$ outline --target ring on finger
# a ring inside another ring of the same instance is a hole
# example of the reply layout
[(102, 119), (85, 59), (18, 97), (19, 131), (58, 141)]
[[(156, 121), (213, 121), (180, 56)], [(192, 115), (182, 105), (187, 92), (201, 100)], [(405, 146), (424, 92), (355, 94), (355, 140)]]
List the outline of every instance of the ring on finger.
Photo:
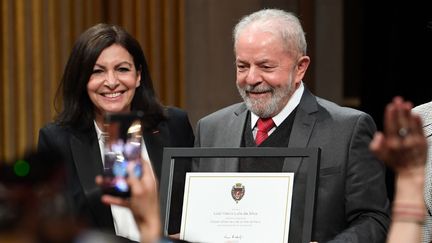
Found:
[(398, 130), (398, 135), (402, 138), (406, 137), (407, 136), (409, 131), (408, 130), (407, 128), (403, 127)]

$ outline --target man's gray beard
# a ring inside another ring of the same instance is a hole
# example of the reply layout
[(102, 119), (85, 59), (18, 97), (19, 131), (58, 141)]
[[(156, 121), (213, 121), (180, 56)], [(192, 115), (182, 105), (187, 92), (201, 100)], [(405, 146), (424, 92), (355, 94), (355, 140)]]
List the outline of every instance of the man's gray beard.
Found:
[[(242, 88), (237, 84), (238, 90), (246, 105), (249, 110), (258, 116), (262, 118), (268, 118), (273, 116), (279, 113), (283, 108), (286, 104), (287, 96), (292, 96), (292, 84), (290, 79), (288, 85), (282, 88), (277, 88), (277, 89), (268, 86), (259, 88), (248, 85)], [(266, 89), (266, 90), (270, 89), (272, 94), (270, 100), (266, 102), (261, 99), (252, 99), (248, 97), (246, 91), (251, 91), (255, 89), (263, 90)]]

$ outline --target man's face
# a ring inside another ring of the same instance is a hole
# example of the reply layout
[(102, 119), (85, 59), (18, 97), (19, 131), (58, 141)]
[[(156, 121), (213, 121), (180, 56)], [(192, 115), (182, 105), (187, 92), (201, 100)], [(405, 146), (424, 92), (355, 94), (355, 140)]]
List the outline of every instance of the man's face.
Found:
[(275, 34), (254, 29), (246, 29), (240, 35), (235, 45), (237, 74), (237, 87), (249, 110), (263, 118), (275, 116), (281, 111), (299, 85), (307, 68), (309, 62), (309, 58), (305, 56), (301, 57), (286, 50), (281, 38)]

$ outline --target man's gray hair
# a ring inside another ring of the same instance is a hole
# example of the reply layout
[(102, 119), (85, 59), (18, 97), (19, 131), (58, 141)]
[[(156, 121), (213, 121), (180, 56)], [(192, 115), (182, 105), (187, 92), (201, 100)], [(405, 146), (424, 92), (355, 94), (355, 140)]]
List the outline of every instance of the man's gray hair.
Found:
[(285, 49), (288, 51), (294, 51), (306, 56), (307, 45), (304, 31), (298, 18), (293, 13), (278, 9), (264, 9), (245, 16), (244, 16), (234, 28), (233, 31), (234, 46), (235, 46), (241, 33), (247, 28), (252, 27), (267, 32), (279, 35), (285, 44)]

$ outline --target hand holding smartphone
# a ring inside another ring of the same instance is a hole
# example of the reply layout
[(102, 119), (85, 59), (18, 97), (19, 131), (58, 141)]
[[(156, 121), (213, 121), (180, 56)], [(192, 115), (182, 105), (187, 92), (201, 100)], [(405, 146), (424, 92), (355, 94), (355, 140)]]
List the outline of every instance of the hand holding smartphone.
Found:
[(128, 174), (128, 168), (131, 167), (136, 177), (140, 178), (143, 174), (142, 157), (142, 125), (143, 113), (139, 111), (138, 112), (122, 113), (111, 113), (105, 115), (104, 130), (105, 141), (104, 144), (104, 167), (102, 189), (104, 193), (122, 197), (130, 197), (130, 189), (126, 181)]

